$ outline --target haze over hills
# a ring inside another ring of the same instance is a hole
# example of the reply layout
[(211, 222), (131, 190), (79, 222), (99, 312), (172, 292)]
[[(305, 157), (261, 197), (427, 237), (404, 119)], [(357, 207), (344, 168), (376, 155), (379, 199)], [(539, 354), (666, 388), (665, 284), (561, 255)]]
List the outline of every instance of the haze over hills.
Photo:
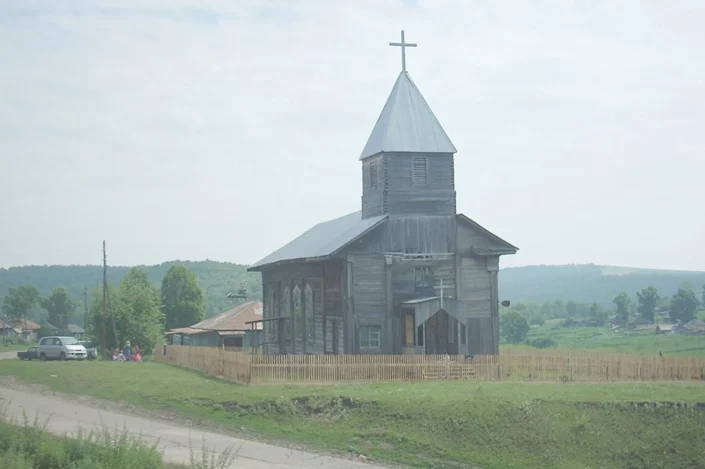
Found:
[[(623, 290), (634, 298), (637, 290), (651, 286), (656, 287), (662, 296), (673, 295), (681, 285), (688, 285), (699, 293), (705, 284), (705, 272), (691, 272), (630, 268), (584, 264), (580, 265), (547, 265), (505, 268), (499, 274), (501, 299), (508, 299), (513, 303), (530, 301), (539, 302), (559, 300), (610, 305), (613, 298)], [(247, 273), (245, 265), (207, 260), (203, 261), (175, 261), (149, 266), (141, 266), (152, 280), (158, 285), (171, 264), (181, 263), (194, 271), (207, 299), (207, 315), (211, 316), (230, 308), (235, 303), (226, 297), (229, 292), (235, 292), (244, 281), (252, 298), (261, 298), (262, 293), (260, 273)], [(97, 286), (102, 282), (102, 267), (93, 265), (79, 266), (29, 266), (0, 269), (0, 297), (4, 298), (9, 287), (30, 284), (37, 286), (43, 294), (48, 294), (56, 286), (66, 286), (78, 305), (75, 321), (81, 324), (84, 287), (88, 292), (88, 299)], [(117, 266), (108, 268), (108, 278), (111, 285), (119, 282), (131, 267)], [(38, 309), (34, 315), (42, 314)]]

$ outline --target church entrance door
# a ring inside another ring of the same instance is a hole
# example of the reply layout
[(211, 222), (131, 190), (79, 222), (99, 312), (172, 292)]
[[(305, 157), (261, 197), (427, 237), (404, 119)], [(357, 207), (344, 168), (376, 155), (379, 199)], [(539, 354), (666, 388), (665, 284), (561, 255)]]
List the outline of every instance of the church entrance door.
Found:
[(457, 333), (458, 329), (458, 321), (445, 311), (441, 309), (429, 318), (425, 324), (425, 348), (426, 354), (439, 354), (458, 355)]

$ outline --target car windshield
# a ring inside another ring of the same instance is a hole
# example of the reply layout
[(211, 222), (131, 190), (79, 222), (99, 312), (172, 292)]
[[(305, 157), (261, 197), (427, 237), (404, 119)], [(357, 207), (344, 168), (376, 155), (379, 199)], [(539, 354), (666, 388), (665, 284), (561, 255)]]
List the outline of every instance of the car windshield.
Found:
[(62, 338), (62, 343), (65, 345), (74, 345), (78, 344), (78, 341), (74, 338)]
[(84, 345), (86, 347), (90, 347), (92, 346), (91, 342), (87, 341), (82, 341), (78, 342), (82, 345)]

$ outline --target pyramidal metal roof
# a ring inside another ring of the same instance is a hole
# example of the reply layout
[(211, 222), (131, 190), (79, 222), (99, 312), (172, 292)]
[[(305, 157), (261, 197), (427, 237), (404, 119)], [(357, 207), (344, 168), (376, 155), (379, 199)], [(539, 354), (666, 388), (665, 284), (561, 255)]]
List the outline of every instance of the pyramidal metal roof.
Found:
[(397, 79), (389, 97), (360, 156), (361, 160), (382, 152), (456, 153), (456, 149), (443, 129), (407, 71), (402, 71)]

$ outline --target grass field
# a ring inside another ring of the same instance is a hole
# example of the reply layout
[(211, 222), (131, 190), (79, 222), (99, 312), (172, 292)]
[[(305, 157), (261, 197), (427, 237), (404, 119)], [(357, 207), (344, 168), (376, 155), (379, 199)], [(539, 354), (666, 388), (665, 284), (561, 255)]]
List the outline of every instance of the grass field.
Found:
[[(605, 327), (587, 327), (559, 328), (555, 327), (563, 320), (548, 320), (543, 326), (532, 326), (528, 335), (529, 340), (541, 337), (549, 337), (556, 341), (555, 349), (621, 353), (641, 355), (658, 355), (659, 351), (668, 356), (674, 355), (683, 356), (705, 356), (705, 336), (700, 336), (676, 334), (672, 335), (656, 334), (654, 332), (612, 331)], [(531, 349), (531, 346), (502, 344), (501, 349)]]
[(681, 469), (705, 466), (702, 443), (705, 414), (705, 386), (696, 384), (562, 385), (512, 383), (444, 382), (390, 383), (376, 385), (249, 387), (238, 386), (187, 370), (156, 363), (120, 364), (109, 362), (25, 362), (10, 360), (0, 362), (0, 376), (12, 376), (23, 382), (46, 385), (53, 390), (117, 400), (153, 410), (172, 409), (182, 415), (273, 438), (302, 443), (335, 452), (357, 451), (371, 459), (400, 463), (407, 467), (509, 469), (559, 468), (563, 469), (648, 468)]
[(0, 344), (0, 353), (7, 352), (11, 352), (22, 351), (26, 350), (31, 346), (36, 344), (29, 345), (27, 344), (13, 344), (9, 345), (5, 344)]

